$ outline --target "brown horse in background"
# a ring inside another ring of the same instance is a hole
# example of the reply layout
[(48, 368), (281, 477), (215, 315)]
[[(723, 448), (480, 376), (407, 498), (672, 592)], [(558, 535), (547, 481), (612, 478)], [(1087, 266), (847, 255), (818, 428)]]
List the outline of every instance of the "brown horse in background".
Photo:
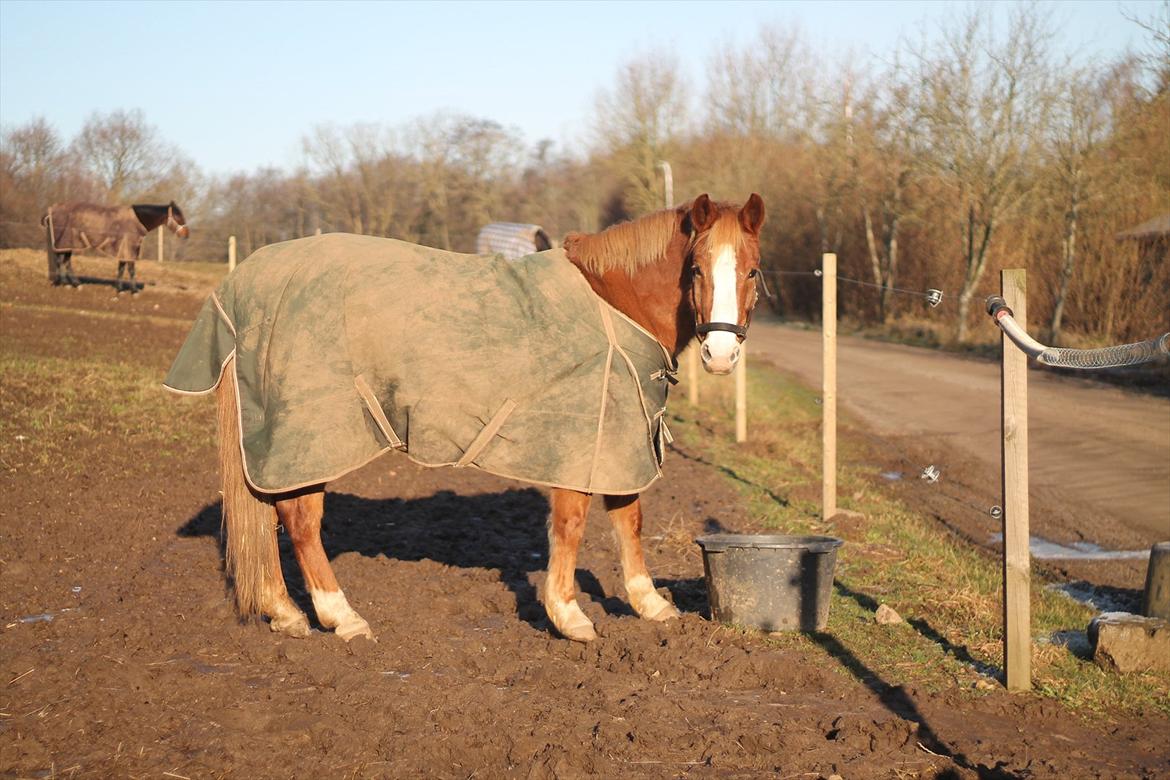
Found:
[(95, 251), (119, 260), (115, 289), (119, 294), (123, 288), (123, 273), (129, 265), (129, 288), (135, 295), (138, 291), (136, 280), (136, 266), (144, 236), (164, 224), (181, 239), (189, 234), (182, 211), (175, 202), (162, 205), (138, 204), (127, 206), (107, 206), (82, 202), (59, 203), (50, 206), (41, 222), (46, 227), (49, 280), (55, 286), (67, 283), (77, 288), (81, 284), (72, 268), (71, 259), (74, 251)]
[[(675, 209), (664, 210), (595, 234), (569, 233), (564, 245), (568, 260), (575, 265), (597, 295), (645, 329), (675, 358), (697, 334), (702, 341), (701, 353), (706, 370), (718, 374), (729, 374), (738, 360), (757, 295), (756, 284), (759, 271), (759, 232), (766, 216), (762, 199), (754, 193), (744, 206), (713, 202), (705, 195)], [(226, 531), (226, 560), (240, 612), (268, 616), (271, 629), (295, 636), (309, 635), (309, 620), (289, 596), (281, 569), (276, 532), (278, 523), (288, 532), (319, 622), (347, 641), (356, 636), (374, 637), (369, 624), (350, 606), (333, 572), (320, 538), (325, 484), (320, 484), (283, 494), (260, 494), (248, 485), (241, 449), (239, 403), (233, 354), (222, 369), (218, 387), (219, 453)], [(583, 642), (595, 639), (594, 626), (576, 602), (575, 564), (592, 495), (563, 488), (552, 488), (549, 567), (541, 598), (553, 626), (565, 637)], [(642, 618), (659, 621), (678, 617), (678, 610), (657, 592), (646, 566), (640, 539), (643, 517), (638, 494), (603, 496), (619, 543), (625, 588), (632, 607)]]

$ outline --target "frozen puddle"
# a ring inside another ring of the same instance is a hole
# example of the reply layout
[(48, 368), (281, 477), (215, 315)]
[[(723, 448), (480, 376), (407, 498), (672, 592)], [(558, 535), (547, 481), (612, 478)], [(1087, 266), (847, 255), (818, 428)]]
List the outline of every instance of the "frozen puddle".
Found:
[[(1075, 542), (1068, 546), (1063, 545), (1035, 536), (1029, 536), (1029, 548), (1031, 556), (1036, 559), (1053, 560), (1057, 559), (1074, 560), (1114, 560), (1145, 559), (1149, 557), (1149, 550), (1120, 551), (1107, 550), (1091, 542)], [(1000, 533), (994, 533), (989, 540), (989, 544), (1000, 544), (1004, 536)]]

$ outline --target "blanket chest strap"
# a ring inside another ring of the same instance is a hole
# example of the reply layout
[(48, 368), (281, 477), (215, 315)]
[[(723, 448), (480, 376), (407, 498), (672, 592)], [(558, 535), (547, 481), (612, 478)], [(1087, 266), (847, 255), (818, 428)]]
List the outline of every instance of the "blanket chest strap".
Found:
[(375, 395), (363, 375), (354, 378), (354, 386), (364, 401), (377, 426), (393, 448), (401, 450), (405, 450), (405, 445), (394, 431)]
[(455, 467), (464, 467), (470, 465), (474, 460), (487, 446), (517, 406), (516, 402), (511, 399), (506, 399), (502, 406), (492, 417), (467, 448), (462, 457), (456, 462)]

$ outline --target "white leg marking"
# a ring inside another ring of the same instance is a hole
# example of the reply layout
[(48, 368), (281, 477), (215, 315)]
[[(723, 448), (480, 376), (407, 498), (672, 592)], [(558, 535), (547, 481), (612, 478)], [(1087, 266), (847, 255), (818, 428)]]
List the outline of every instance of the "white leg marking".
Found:
[(310, 591), (315, 611), (319, 620), (323, 626), (334, 629), (336, 634), (346, 641), (360, 634), (373, 641), (374, 637), (368, 624), (348, 603), (343, 591), (326, 591), (311, 589)]
[(559, 632), (568, 639), (584, 642), (590, 641), (597, 638), (592, 623), (580, 608), (575, 600), (561, 602), (557, 601), (546, 601), (545, 605), (547, 614)]
[[(718, 248), (713, 268), (713, 302), (709, 321), (738, 324), (739, 312), (736, 253), (734, 247), (729, 244)], [(702, 351), (706, 370), (712, 373), (727, 374), (733, 369), (739, 351), (737, 335), (729, 332), (716, 331), (707, 334)]]
[(677, 609), (657, 592), (650, 577), (645, 575), (638, 575), (626, 581), (626, 589), (631, 605), (640, 616), (650, 620), (661, 621), (680, 616)]

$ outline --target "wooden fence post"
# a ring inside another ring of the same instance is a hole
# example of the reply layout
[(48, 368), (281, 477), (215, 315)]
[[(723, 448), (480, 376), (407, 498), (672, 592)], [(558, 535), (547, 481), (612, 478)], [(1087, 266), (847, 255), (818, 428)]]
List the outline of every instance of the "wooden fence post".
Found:
[(822, 317), (823, 343), (822, 438), (823, 460), (823, 519), (827, 520), (837, 513), (836, 471), (837, 463), (836, 417), (837, 385), (836, 367), (837, 333), (837, 256), (833, 253), (825, 253), (822, 257), (823, 304)]
[(157, 230), (157, 237), (158, 247), (157, 258), (161, 264), (164, 260), (164, 243), (165, 239), (164, 234), (164, 230), (161, 225)]
[[(1001, 334), (1002, 487), (1004, 504), (1003, 511), (1003, 637), (1006, 684), (1009, 691), (1030, 690), (1031, 639), (1030, 634), (1030, 581), (1027, 398), (1027, 355), (1013, 344), (1007, 334)], [(1018, 324), (1026, 330), (1026, 272), (1022, 269), (1009, 269), (1001, 271), (1001, 294)]]
[(746, 371), (747, 365), (746, 342), (740, 344), (741, 354), (735, 369), (736, 442), (741, 443), (747, 441), (746, 402), (746, 388), (747, 378)]
[(235, 270), (237, 261), (237, 240), (235, 235), (230, 235), (228, 242), (228, 257), (229, 273)]

